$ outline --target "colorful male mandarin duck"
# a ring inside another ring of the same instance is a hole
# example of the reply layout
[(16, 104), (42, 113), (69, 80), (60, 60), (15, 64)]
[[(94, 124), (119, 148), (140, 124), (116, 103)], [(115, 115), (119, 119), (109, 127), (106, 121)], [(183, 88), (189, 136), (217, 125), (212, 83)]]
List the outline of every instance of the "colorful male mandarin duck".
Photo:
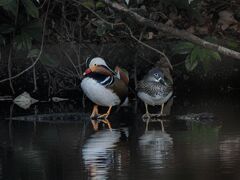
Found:
[[(116, 67), (114, 72), (106, 63), (105, 60), (99, 57), (94, 57), (96, 58), (91, 59), (88, 67), (85, 72), (81, 83), (81, 87), (85, 95), (95, 104), (92, 111), (91, 118), (95, 117), (102, 118), (106, 119), (109, 115), (111, 111), (112, 106), (120, 105), (126, 100), (128, 93), (128, 75), (118, 67)], [(104, 114), (100, 115), (98, 113), (98, 106), (105, 106), (109, 107), (108, 111)]]
[(156, 68), (151, 69), (138, 84), (138, 92), (137, 94), (140, 99), (145, 103), (146, 113), (143, 115), (143, 119), (145, 116), (150, 117), (150, 114), (148, 110), (148, 105), (152, 105), (153, 106), (157, 105), (161, 105), (161, 108), (160, 115), (163, 115), (163, 111), (164, 105), (169, 99), (172, 96), (173, 92), (172, 84), (171, 84), (167, 82), (161, 69), (156, 67)]

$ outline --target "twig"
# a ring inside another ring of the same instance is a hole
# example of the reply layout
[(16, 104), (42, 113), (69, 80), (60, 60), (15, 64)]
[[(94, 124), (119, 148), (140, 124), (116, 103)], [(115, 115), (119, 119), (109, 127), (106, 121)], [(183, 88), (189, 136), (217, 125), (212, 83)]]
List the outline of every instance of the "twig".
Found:
[(68, 54), (68, 52), (67, 54), (64, 50), (63, 52), (64, 54), (67, 58), (74, 68), (80, 80), (80, 75), (76, 66), (73, 62), (71, 58)]
[[(34, 65), (33, 70), (33, 78), (34, 84), (34, 88), (33, 92), (36, 92), (38, 90), (36, 76), (36, 69)], [(33, 58), (31, 58), (31, 61), (34, 62)]]
[[(134, 80), (135, 90), (137, 90), (137, 60), (136, 62), (138, 55), (138, 51), (136, 51), (134, 58)], [(138, 40), (141, 41), (141, 40), (143, 36), (143, 34), (146, 28), (144, 27), (142, 31), (141, 32), (140, 36)]]
[(9, 81), (9, 85), (13, 94), (15, 94), (15, 91), (13, 86), (11, 76), (12, 78), (12, 71), (11, 73), (12, 64), (12, 60), (11, 59), (13, 46), (11, 46), (9, 51), (8, 62), (8, 69)]
[(133, 34), (130, 28), (126, 23), (125, 25), (129, 31), (131, 37), (139, 43), (148, 48), (158, 53), (164, 57), (168, 64), (171, 69), (173, 69), (173, 68), (169, 59), (165, 54), (165, 53), (162, 52), (151, 46), (136, 38)]
[(49, 0), (47, 8), (46, 15), (44, 21), (43, 27), (42, 40), (40, 50), (38, 55), (34, 62), (28, 67), (19, 73), (11, 77), (1, 80), (0, 79), (0, 83), (10, 80), (14, 79), (20, 76), (25, 73), (29, 70), (33, 68), (39, 60), (41, 56), (43, 50), (44, 40), (45, 33), (46, 21), (48, 16), (48, 12), (50, 3), (51, 0)]

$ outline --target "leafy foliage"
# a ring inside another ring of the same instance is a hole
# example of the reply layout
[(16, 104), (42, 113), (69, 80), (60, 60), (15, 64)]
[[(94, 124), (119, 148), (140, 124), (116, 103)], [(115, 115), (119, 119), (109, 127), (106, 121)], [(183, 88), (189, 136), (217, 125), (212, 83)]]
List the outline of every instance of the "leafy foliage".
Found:
[(203, 66), (205, 71), (208, 71), (209, 66), (212, 61), (217, 61), (221, 60), (221, 57), (218, 52), (203, 48), (199, 46), (193, 44), (189, 42), (180, 42), (175, 46), (174, 51), (175, 54), (182, 54), (186, 55), (185, 62), (185, 66), (188, 71), (193, 71), (197, 66), (197, 65), (201, 63)]

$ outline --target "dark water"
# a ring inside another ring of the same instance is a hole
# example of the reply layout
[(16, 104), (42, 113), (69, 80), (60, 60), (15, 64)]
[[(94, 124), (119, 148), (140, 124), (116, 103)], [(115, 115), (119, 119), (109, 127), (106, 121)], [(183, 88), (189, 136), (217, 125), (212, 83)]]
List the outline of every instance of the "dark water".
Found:
[[(106, 179), (181, 179), (185, 180), (202, 179), (206, 180), (219, 179), (235, 180), (240, 179), (240, 105), (239, 96), (233, 95), (229, 96), (223, 95), (219, 96), (191, 95), (190, 93), (188, 97), (174, 97), (171, 108), (167, 107), (167, 111), (171, 111), (170, 116), (163, 124), (164, 130), (159, 122), (150, 122), (146, 131), (146, 123), (142, 121), (141, 116), (144, 111), (142, 103), (137, 106), (134, 102), (128, 107), (124, 107), (119, 110), (114, 109), (113, 113), (109, 118), (113, 128), (112, 133), (106, 126), (101, 125), (99, 131), (94, 131), (88, 117), (89, 108), (83, 110), (76, 102), (65, 102), (52, 104), (40, 103), (32, 106), (27, 111), (9, 103), (1, 103), (0, 134), (0, 179), (9, 180), (45, 180)], [(200, 123), (177, 120), (176, 115), (200, 112), (212, 112), (215, 116), (217, 121), (206, 123)], [(23, 119), (16, 119), (15, 116), (32, 115), (36, 114), (51, 114), (51, 116), (33, 116)]]

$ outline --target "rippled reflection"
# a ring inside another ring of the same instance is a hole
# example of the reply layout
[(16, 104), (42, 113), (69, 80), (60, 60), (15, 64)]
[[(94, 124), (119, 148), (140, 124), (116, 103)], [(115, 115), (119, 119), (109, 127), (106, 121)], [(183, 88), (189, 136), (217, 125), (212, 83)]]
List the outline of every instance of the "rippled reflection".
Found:
[(163, 120), (159, 119), (159, 123), (158, 121), (157, 123), (155, 119), (153, 123), (156, 124), (154, 125), (161, 123), (161, 130), (149, 130), (148, 127), (151, 120), (149, 118), (146, 123), (146, 130), (144, 134), (139, 138), (139, 144), (141, 153), (144, 158), (144, 161), (150, 163), (152, 169), (157, 169), (162, 168), (167, 166), (167, 160), (169, 159), (171, 152), (173, 144), (173, 140), (171, 136), (169, 134), (165, 132), (163, 124)]
[(224, 135), (223, 140), (220, 141), (220, 147), (219, 145), (220, 153), (220, 157), (221, 161), (226, 167), (230, 167), (235, 165), (235, 163), (239, 160), (240, 154), (240, 136), (237, 134), (233, 134), (231, 135), (225, 136)]
[(119, 142), (120, 138), (120, 132), (115, 130), (110, 131), (109, 129), (105, 129), (107, 130), (102, 130), (97, 132), (90, 137), (86, 142), (83, 147), (82, 152), (84, 163), (88, 171), (89, 175), (91, 179), (105, 179), (107, 178), (109, 169), (113, 163), (114, 159), (114, 158), (113, 154), (116, 146), (116, 143)]

